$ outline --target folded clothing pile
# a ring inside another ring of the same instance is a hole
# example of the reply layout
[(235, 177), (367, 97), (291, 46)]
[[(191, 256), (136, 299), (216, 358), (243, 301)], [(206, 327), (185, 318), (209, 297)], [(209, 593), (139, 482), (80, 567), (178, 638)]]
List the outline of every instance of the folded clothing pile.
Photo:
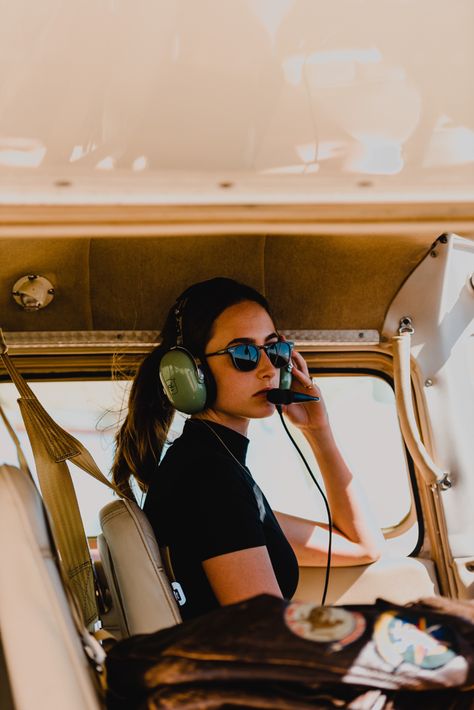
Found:
[(474, 660), (474, 624), (471, 620), (472, 606), (448, 612), (434, 598), (405, 608), (380, 600), (374, 605), (353, 605), (341, 607), (320, 607), (314, 604), (289, 602), (266, 594), (152, 634), (134, 636), (116, 644), (109, 653), (107, 661), (108, 705), (110, 710), (169, 708), (213, 710), (217, 708), (267, 708), (286, 710), (347, 707), (356, 710), (407, 709), (424, 707), (438, 710), (474, 708)]

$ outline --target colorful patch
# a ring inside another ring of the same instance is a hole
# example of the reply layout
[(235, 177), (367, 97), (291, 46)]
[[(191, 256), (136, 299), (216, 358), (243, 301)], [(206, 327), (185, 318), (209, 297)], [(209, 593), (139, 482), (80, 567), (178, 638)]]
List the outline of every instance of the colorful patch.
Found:
[(314, 641), (321, 643), (332, 644), (332, 650), (338, 650), (358, 639), (365, 631), (366, 626), (364, 617), (359, 612), (350, 612), (342, 607), (319, 606), (314, 604), (298, 602), (292, 602), (286, 608), (284, 618), (286, 624), (293, 633), (307, 640)]
[(377, 650), (384, 660), (396, 667), (405, 662), (427, 670), (434, 670), (445, 665), (455, 657), (456, 653), (451, 649), (453, 645), (452, 634), (448, 628), (440, 625), (427, 626), (426, 617), (419, 617), (416, 622), (406, 619), (393, 610), (381, 614), (374, 626), (374, 640)]

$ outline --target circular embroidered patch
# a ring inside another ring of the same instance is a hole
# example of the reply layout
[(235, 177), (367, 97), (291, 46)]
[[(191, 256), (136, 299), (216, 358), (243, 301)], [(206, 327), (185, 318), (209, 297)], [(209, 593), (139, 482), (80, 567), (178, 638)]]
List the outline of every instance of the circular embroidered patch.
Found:
[(445, 665), (457, 655), (450, 647), (453, 643), (452, 634), (448, 628), (441, 625), (427, 626), (426, 617), (419, 617), (416, 622), (405, 618), (394, 611), (389, 611), (381, 614), (374, 625), (374, 641), (378, 652), (384, 660), (396, 667), (405, 662), (427, 670), (434, 670)]
[(307, 640), (335, 645), (333, 650), (339, 650), (359, 638), (365, 630), (366, 626), (364, 617), (359, 612), (351, 612), (343, 608), (327, 606), (322, 607), (315, 604), (299, 602), (291, 602), (286, 608), (284, 618), (286, 624), (293, 633)]

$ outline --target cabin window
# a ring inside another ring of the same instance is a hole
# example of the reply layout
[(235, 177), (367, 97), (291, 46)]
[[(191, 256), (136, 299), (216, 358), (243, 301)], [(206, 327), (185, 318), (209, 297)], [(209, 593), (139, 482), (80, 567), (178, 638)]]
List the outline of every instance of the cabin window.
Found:
[[(384, 379), (370, 375), (338, 375), (318, 375), (318, 382), (326, 402), (336, 438), (346, 460), (363, 487), (380, 524), (388, 536), (388, 543), (397, 554), (409, 555), (417, 545), (418, 529), (407, 461), (397, 419), (393, 389)], [(114, 440), (118, 422), (127, 402), (129, 383), (122, 381), (62, 381), (58, 382), (33, 382), (32, 387), (42, 403), (59, 424), (80, 440), (91, 452), (102, 471), (108, 476), (113, 458)], [(321, 498), (275, 414), (269, 419), (252, 421), (249, 430), (250, 443), (248, 458), (249, 467), (274, 509), (316, 520), (326, 521), (325, 509)], [(114, 495), (111, 491), (74, 466), (70, 465), (87, 534), (93, 537), (100, 532), (98, 512)], [(16, 401), (16, 389), (10, 383), (0, 383), (0, 401), (19, 437), (33, 472), (34, 468), (32, 455)], [(2, 432), (2, 461), (16, 465), (16, 453), (12, 441)], [(293, 428), (293, 434), (317, 476), (316, 463), (303, 436)], [(180, 434), (185, 418), (177, 415), (173, 423), (170, 439)]]
[[(102, 472), (108, 476), (113, 458), (113, 445), (118, 414), (127, 402), (127, 383), (104, 381), (82, 381), (72, 381), (34, 382), (29, 384), (44, 407), (59, 424), (79, 440), (91, 453)], [(73, 479), (85, 529), (88, 536), (95, 536), (100, 533), (98, 511), (115, 496), (111, 490), (69, 462), (70, 471)], [(34, 460), (17, 403), (18, 394), (16, 389), (11, 383), (0, 383), (0, 402), (19, 438), (31, 471), (35, 477)], [(16, 451), (9, 437), (1, 430), (4, 426), (0, 423), (2, 444), (1, 455), (2, 462), (17, 465)]]

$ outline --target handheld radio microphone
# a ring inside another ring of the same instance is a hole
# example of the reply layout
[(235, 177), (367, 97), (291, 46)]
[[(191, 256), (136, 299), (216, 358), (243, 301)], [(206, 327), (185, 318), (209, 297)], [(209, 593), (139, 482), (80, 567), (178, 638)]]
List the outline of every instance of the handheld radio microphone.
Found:
[(272, 403), (278, 405), (283, 405), (295, 403), (301, 403), (313, 401), (315, 402), (320, 401), (319, 397), (289, 390), (279, 389), (271, 389), (267, 394), (267, 400)]

